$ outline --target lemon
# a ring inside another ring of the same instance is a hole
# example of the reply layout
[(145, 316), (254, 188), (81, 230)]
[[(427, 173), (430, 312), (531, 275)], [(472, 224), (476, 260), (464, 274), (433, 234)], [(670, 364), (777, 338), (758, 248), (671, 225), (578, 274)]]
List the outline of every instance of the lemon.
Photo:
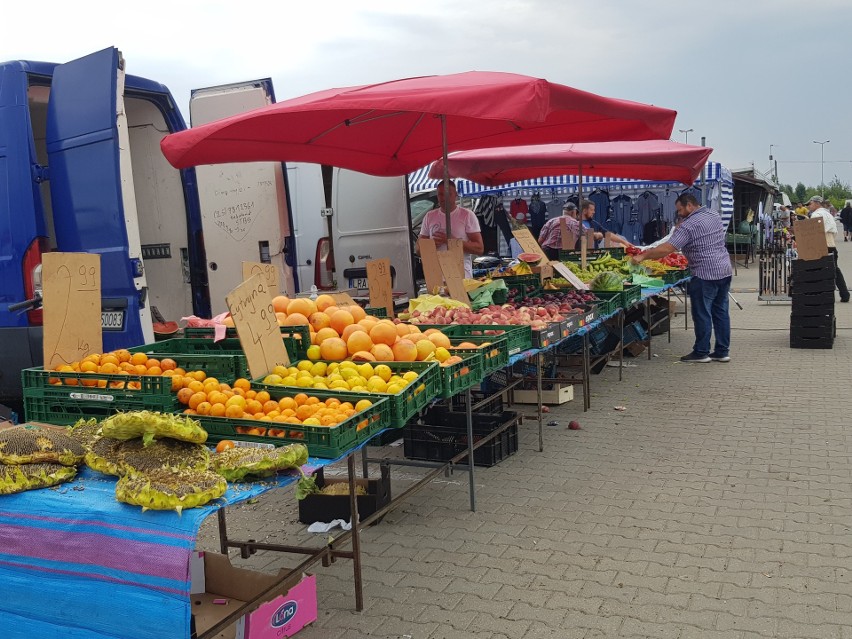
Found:
[(299, 361), (296, 367), (299, 371), (305, 371), (310, 370), (313, 364), (310, 360), (303, 360)]
[(297, 379), (308, 378), (312, 378), (313, 376), (309, 370), (302, 370), (296, 375)]
[(313, 376), (318, 376), (320, 377), (325, 376), (328, 367), (326, 363), (322, 362), (317, 362), (311, 366), (310, 371)]
[(355, 376), (350, 378), (346, 380), (347, 385), (350, 390), (363, 385), (359, 377)]
[(386, 387), (386, 392), (392, 394), (396, 394), (405, 389), (402, 385), (395, 383), (391, 383)]
[(451, 355), (447, 349), (443, 347), (438, 347), (435, 351), (435, 357), (438, 361), (442, 363), (448, 359)]
[(282, 380), (282, 376), (272, 373), (274, 374), (270, 374), (263, 378), (263, 384), (280, 385)]
[(403, 383), (404, 379), (398, 375), (392, 375), (389, 380), (386, 381), (389, 383)]
[(303, 420), (302, 423), (304, 425), (316, 426), (320, 426), (321, 424), (320, 420), (314, 417), (310, 417)]
[(349, 387), (347, 383), (341, 379), (342, 380), (336, 380), (329, 383), (328, 385), (330, 389), (342, 389), (349, 390)]
[(340, 374), (344, 380), (348, 380), (359, 377), (357, 370), (346, 368), (342, 368)]
[(339, 368), (342, 369), (350, 369), (352, 370), (357, 369), (357, 365), (355, 362), (349, 361), (344, 361), (339, 363)]
[(317, 345), (312, 345), (307, 348), (307, 357), (311, 360), (315, 361), (320, 359), (320, 347)]
[(357, 412), (360, 412), (372, 406), (372, 402), (367, 399), (363, 399), (359, 401), (354, 407)]
[(368, 381), (367, 388), (372, 392), (386, 392), (387, 384), (385, 380), (378, 376), (372, 376)]
[(295, 386), (296, 384), (296, 377), (295, 377), (291, 375), (286, 377), (282, 380), (281, 385), (286, 386)]
[(375, 367), (374, 370), (375, 375), (379, 377), (386, 382), (390, 379), (393, 373), (391, 369), (387, 365), (381, 364)]
[(343, 381), (343, 377), (339, 374), (337, 373), (333, 373), (335, 374), (327, 375), (326, 378), (326, 383), (330, 384), (335, 381)]
[(367, 388), (363, 386), (356, 386), (349, 390), (351, 390), (354, 392), (368, 392)]
[(414, 371), (409, 371), (405, 373), (404, 373), (402, 377), (407, 382), (412, 382), (416, 380), (418, 376), (418, 373)]
[(339, 368), (339, 363), (337, 362), (333, 362), (328, 364), (326, 373), (331, 374), (337, 372)]
[(374, 372), (373, 366), (369, 363), (364, 363), (357, 367), (357, 369), (360, 375), (365, 378), (368, 379), (373, 376)]
[(281, 365), (273, 367), (272, 373), (277, 375), (283, 378), (288, 375), (288, 368)]
[(326, 384), (326, 383), (321, 381), (317, 382), (315, 381), (313, 385), (313, 389), (329, 390), (327, 389), (329, 388)]
[(301, 377), (296, 380), (296, 386), (302, 388), (308, 388), (312, 387), (313, 383), (313, 379), (310, 377)]
[(298, 374), (299, 370), (296, 366), (292, 366), (288, 368), (288, 376), (291, 376), (296, 377)]

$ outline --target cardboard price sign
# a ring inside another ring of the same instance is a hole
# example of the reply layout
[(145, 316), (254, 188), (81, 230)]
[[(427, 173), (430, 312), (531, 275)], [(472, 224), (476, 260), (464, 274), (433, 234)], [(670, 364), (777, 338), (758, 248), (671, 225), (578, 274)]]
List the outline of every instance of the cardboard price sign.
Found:
[(366, 262), (367, 277), (370, 300), (370, 305), (375, 308), (385, 308), (389, 318), (394, 318), (394, 308), (392, 290), (391, 268), (390, 260), (386, 258)]
[(42, 262), (43, 292), (43, 347), (44, 369), (51, 369), (59, 365), (79, 361), (90, 354), (103, 352), (102, 333), (100, 254), (50, 252), (43, 255)]
[(824, 223), (822, 218), (814, 218), (794, 221), (793, 227), (798, 258), (804, 260), (816, 260), (828, 255), (828, 250), (825, 236)]
[(463, 241), (459, 239), (448, 239), (448, 250), (444, 251), (438, 252), (438, 260), (449, 295), (453, 299), (469, 304), (470, 299), (464, 284), (464, 264)]
[(272, 297), (279, 295), (280, 289), (279, 271), (276, 265), (268, 263), (254, 262), (243, 261), (242, 264), (242, 278), (244, 282), (254, 275), (259, 274), (263, 277), (267, 285), (269, 292)]
[(512, 230), (512, 233), (518, 242), (524, 252), (537, 254), (543, 257), (546, 255), (530, 231), (526, 228)]
[(253, 378), (265, 376), (277, 365), (289, 366), (290, 362), (283, 340), (272, 303), (272, 296), (263, 277), (259, 275), (254, 275), (230, 292), (226, 297), (226, 302), (235, 325), (242, 348), (246, 356), (249, 370)]
[(434, 240), (429, 238), (421, 237), (418, 241), (418, 246), (423, 268), (426, 285), (429, 294), (435, 294), (443, 283), (443, 275), (440, 264), (438, 260), (438, 252)]
[(358, 304), (355, 301), (348, 293), (344, 292), (338, 292), (336, 293), (331, 293), (329, 294), (338, 306), (353, 306)]
[(576, 243), (576, 239), (574, 233), (568, 230), (568, 226), (564, 215), (560, 220), (560, 234), (561, 250), (574, 250)]
[(559, 261), (550, 261), (550, 264), (554, 270), (573, 285), (576, 290), (588, 290), (588, 286), (573, 273), (566, 265)]

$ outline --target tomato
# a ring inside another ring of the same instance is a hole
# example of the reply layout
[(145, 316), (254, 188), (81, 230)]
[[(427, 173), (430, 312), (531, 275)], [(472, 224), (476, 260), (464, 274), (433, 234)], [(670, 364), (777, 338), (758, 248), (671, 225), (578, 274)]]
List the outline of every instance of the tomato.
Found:
[(231, 449), (235, 447), (235, 443), (230, 440), (222, 440), (217, 444), (216, 449), (216, 453), (220, 453), (228, 449)]

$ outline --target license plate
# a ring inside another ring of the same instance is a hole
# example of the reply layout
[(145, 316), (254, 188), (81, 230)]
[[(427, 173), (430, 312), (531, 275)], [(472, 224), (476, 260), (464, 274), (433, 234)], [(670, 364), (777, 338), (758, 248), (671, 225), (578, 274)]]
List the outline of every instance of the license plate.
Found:
[(367, 290), (368, 286), (367, 279), (365, 278), (349, 278), (349, 287), (358, 290)]
[(125, 311), (102, 311), (102, 330), (109, 331), (122, 331), (124, 323)]

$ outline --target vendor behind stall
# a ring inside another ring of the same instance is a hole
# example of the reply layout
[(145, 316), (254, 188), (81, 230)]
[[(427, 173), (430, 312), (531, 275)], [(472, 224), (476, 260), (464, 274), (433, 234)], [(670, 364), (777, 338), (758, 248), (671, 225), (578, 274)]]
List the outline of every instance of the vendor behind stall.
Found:
[(622, 236), (608, 231), (598, 222), (594, 219), (596, 206), (591, 200), (583, 200), (581, 204), (581, 218), (584, 229), (592, 229), (594, 234), (595, 248), (599, 247), (601, 242), (608, 232), (610, 241), (625, 246), (631, 246), (630, 242)]

